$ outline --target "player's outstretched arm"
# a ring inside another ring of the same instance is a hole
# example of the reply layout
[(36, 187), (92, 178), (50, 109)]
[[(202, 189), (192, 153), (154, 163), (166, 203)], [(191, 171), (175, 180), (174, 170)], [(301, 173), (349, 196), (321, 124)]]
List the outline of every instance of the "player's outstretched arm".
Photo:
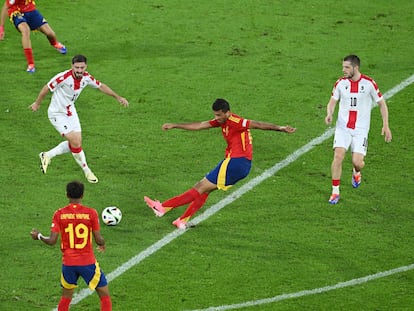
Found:
[(195, 131), (196, 130), (200, 130), (207, 129), (212, 127), (209, 122), (210, 121), (202, 121), (202, 122), (182, 123), (167, 123), (163, 124), (162, 129), (165, 130), (174, 129), (174, 128), (187, 130), (191, 130)]
[(288, 125), (284, 126), (282, 126), (266, 122), (251, 120), (250, 124), (250, 128), (253, 129), (269, 130), (285, 132), (286, 133), (294, 133), (296, 130), (296, 128), (294, 128)]
[(126, 107), (130, 104), (129, 103), (126, 98), (122, 97), (113, 91), (110, 87), (103, 83), (101, 83), (101, 85), (99, 88), (100, 91), (106, 94), (115, 98), (118, 102)]

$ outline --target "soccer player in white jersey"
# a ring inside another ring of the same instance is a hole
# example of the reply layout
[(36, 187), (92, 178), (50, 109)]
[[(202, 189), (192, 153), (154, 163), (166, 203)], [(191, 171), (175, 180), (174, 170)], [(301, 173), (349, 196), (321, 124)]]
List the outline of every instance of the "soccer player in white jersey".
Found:
[(332, 182), (332, 194), (329, 199), (329, 204), (338, 204), (340, 197), (340, 181), (342, 173), (342, 163), (348, 148), (352, 153), (352, 163), (353, 167), (352, 180), (352, 187), (357, 188), (361, 182), (361, 171), (365, 164), (363, 159), (366, 155), (368, 143), (368, 135), (370, 127), (371, 111), (374, 101), (378, 104), (383, 121), (382, 132), (386, 142), (391, 142), (392, 136), (388, 121), (388, 108), (382, 94), (374, 80), (360, 72), (360, 60), (358, 56), (354, 55), (348, 55), (343, 60), (342, 67), (343, 77), (337, 80), (333, 88), (332, 95), (327, 105), (327, 113), (325, 121), (328, 125), (332, 123), (333, 115), (337, 103), (339, 100), (339, 108), (333, 144), (334, 154), (334, 158), (331, 166)]
[(41, 165), (41, 170), (45, 174), (52, 158), (59, 155), (71, 152), (75, 160), (83, 170), (86, 178), (91, 183), (97, 183), (98, 179), (87, 165), (85, 154), (82, 148), (82, 142), (81, 127), (75, 104), (76, 100), (84, 88), (88, 85), (99, 90), (104, 93), (115, 98), (121, 104), (126, 107), (129, 105), (128, 101), (116, 93), (107, 85), (97, 80), (86, 71), (87, 65), (87, 60), (85, 56), (81, 55), (77, 55), (72, 58), (72, 68), (56, 75), (42, 88), (35, 102), (28, 107), (33, 111), (37, 111), (40, 107), (42, 101), (49, 92), (53, 93), (48, 110), (48, 118), (60, 135), (66, 139), (50, 150), (39, 154)]

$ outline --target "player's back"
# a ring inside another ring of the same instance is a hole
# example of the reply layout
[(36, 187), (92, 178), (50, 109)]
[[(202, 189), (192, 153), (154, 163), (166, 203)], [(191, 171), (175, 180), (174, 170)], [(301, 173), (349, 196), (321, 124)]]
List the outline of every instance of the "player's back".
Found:
[(95, 263), (95, 259), (93, 251), (92, 238), (92, 232), (100, 230), (99, 223), (99, 219), (96, 210), (79, 204), (72, 203), (56, 211), (53, 219), (52, 230), (56, 232), (60, 232), (61, 240), (61, 249), (63, 253), (63, 263), (66, 265), (85, 265)]

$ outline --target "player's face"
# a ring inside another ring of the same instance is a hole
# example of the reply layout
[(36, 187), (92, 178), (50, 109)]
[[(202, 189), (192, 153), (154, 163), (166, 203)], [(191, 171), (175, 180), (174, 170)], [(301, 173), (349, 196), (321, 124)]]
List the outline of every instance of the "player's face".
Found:
[(77, 62), (73, 64), (72, 65), (72, 71), (74, 76), (78, 79), (80, 79), (83, 75), (87, 67), (87, 64), (83, 62)]
[(343, 69), (342, 67), (344, 77), (347, 78), (352, 79), (356, 73), (357, 71), (355, 67), (348, 61), (344, 61), (343, 64)]
[(229, 117), (231, 113), (230, 111), (224, 112), (221, 110), (217, 111), (214, 111), (214, 113), (215, 119), (218, 123), (223, 124), (226, 122)]

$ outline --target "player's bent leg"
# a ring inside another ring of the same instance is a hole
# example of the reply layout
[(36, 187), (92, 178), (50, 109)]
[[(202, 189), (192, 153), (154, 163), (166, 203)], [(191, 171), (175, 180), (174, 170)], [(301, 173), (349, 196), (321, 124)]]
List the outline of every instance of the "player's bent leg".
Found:
[(352, 155), (352, 163), (355, 170), (355, 171), (359, 172), (360, 171), (364, 168), (365, 164), (364, 159), (364, 155), (360, 153), (354, 152)]
[(52, 28), (46, 23), (47, 24), (43, 24), (39, 29), (41, 32), (45, 34), (48, 39), (48, 40), (53, 47), (60, 53), (62, 54), (66, 54), (67, 53), (67, 49), (66, 48), (61, 42), (57, 41), (56, 35)]
[(208, 180), (205, 176), (202, 180), (197, 183), (194, 187), (200, 194), (205, 193), (209, 193), (217, 189), (217, 185)]
[(361, 172), (362, 169), (365, 165), (364, 159), (364, 155), (360, 153), (354, 152), (352, 155), (352, 160), (353, 168), (352, 179), (351, 183), (354, 188), (358, 188), (360, 185), (362, 181), (362, 177)]
[(188, 226), (188, 222), (191, 217), (200, 209), (203, 207), (208, 197), (209, 193), (202, 193), (204, 194), (199, 194), (197, 198), (193, 201), (185, 211), (184, 214), (174, 221), (173, 222), (172, 224), (176, 226), (177, 228), (182, 229), (186, 229)]

